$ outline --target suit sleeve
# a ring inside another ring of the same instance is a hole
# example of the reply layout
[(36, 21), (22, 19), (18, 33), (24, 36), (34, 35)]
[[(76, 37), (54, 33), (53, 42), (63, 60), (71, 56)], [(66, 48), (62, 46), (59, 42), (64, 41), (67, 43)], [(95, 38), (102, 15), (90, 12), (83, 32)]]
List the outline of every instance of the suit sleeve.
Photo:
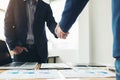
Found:
[(55, 29), (57, 24), (53, 16), (52, 10), (50, 6), (48, 6), (47, 15), (47, 20), (46, 18), (48, 29), (49, 27), (50, 32), (54, 34), (55, 38), (57, 38), (57, 35), (55, 33)]
[(74, 23), (78, 16), (81, 12), (89, 0), (66, 0), (66, 1), (63, 13), (62, 12), (62, 17), (60, 22), (60, 26), (63, 32), (68, 32), (71, 27)]
[(15, 37), (15, 31), (14, 18), (14, 8), (13, 10), (14, 6), (14, 0), (10, 0), (7, 10), (5, 15), (4, 24), (4, 28), (6, 40), (11, 50), (12, 49), (14, 48), (16, 44)]
[(120, 0), (112, 0), (112, 24), (113, 38), (113, 57), (116, 58), (120, 58)]

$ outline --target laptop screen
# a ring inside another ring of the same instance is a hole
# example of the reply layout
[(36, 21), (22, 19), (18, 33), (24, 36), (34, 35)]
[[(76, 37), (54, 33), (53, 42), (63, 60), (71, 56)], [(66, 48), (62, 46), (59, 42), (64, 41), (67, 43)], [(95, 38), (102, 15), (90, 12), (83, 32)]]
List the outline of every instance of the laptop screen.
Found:
[(6, 64), (7, 64), (12, 62), (12, 59), (9, 52), (8, 48), (5, 41), (1, 40), (0, 41), (0, 66)]

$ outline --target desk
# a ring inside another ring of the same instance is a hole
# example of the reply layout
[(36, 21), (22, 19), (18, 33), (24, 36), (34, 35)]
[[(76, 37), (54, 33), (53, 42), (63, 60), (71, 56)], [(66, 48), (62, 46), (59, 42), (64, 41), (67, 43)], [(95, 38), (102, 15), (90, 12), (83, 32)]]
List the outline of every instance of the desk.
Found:
[[(85, 78), (83, 79), (28, 79), (29, 80), (114, 80), (116, 79), (110, 78), (106, 79), (108, 78)], [(13, 80), (21, 80), (21, 79), (12, 79)], [(23, 80), (27, 80), (26, 79), (22, 79)]]
[[(73, 79), (9, 79), (12, 80), (117, 80), (114, 78), (81, 78), (77, 79), (71, 78)], [(1, 80), (7, 80), (5, 79), (0, 79)]]
[[(61, 78), (59, 79), (11, 79), (14, 80), (115, 80), (115, 78), (73, 78), (69, 79)], [(39, 70), (39, 67), (42, 65), (38, 64), (36, 67), (36, 70)], [(0, 73), (6, 71), (4, 70), (0, 70)], [(2, 78), (2, 80), (3, 80), (3, 79)]]

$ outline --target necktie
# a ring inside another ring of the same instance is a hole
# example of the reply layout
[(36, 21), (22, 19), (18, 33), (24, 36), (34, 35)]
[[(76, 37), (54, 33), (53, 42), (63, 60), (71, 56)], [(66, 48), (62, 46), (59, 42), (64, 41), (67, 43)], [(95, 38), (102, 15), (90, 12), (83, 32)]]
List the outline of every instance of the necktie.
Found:
[(32, 4), (35, 5), (36, 5), (37, 1), (36, 0), (32, 0)]

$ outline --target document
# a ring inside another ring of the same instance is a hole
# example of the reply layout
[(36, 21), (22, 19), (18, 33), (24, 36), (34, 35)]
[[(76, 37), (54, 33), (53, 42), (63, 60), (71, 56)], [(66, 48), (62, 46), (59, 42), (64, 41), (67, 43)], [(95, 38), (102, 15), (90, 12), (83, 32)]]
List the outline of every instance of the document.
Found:
[(86, 69), (88, 70), (82, 69), (77, 69), (79, 68), (75, 69), (75, 68), (71, 70), (60, 70), (60, 71), (63, 75), (64, 77), (69, 78), (80, 78), (81, 77), (85, 78), (89, 77), (87, 78), (92, 77), (115, 77), (115, 73), (105, 70), (97, 70), (99, 69), (95, 70), (96, 69), (92, 70), (90, 70)]
[(59, 69), (57, 70), (64, 69), (72, 69), (70, 66), (64, 63), (42, 63), (41, 68), (42, 69)]
[(52, 79), (60, 78), (60, 76), (57, 70), (10, 70), (6, 71), (0, 74), (0, 79), (32, 79), (39, 78)]

